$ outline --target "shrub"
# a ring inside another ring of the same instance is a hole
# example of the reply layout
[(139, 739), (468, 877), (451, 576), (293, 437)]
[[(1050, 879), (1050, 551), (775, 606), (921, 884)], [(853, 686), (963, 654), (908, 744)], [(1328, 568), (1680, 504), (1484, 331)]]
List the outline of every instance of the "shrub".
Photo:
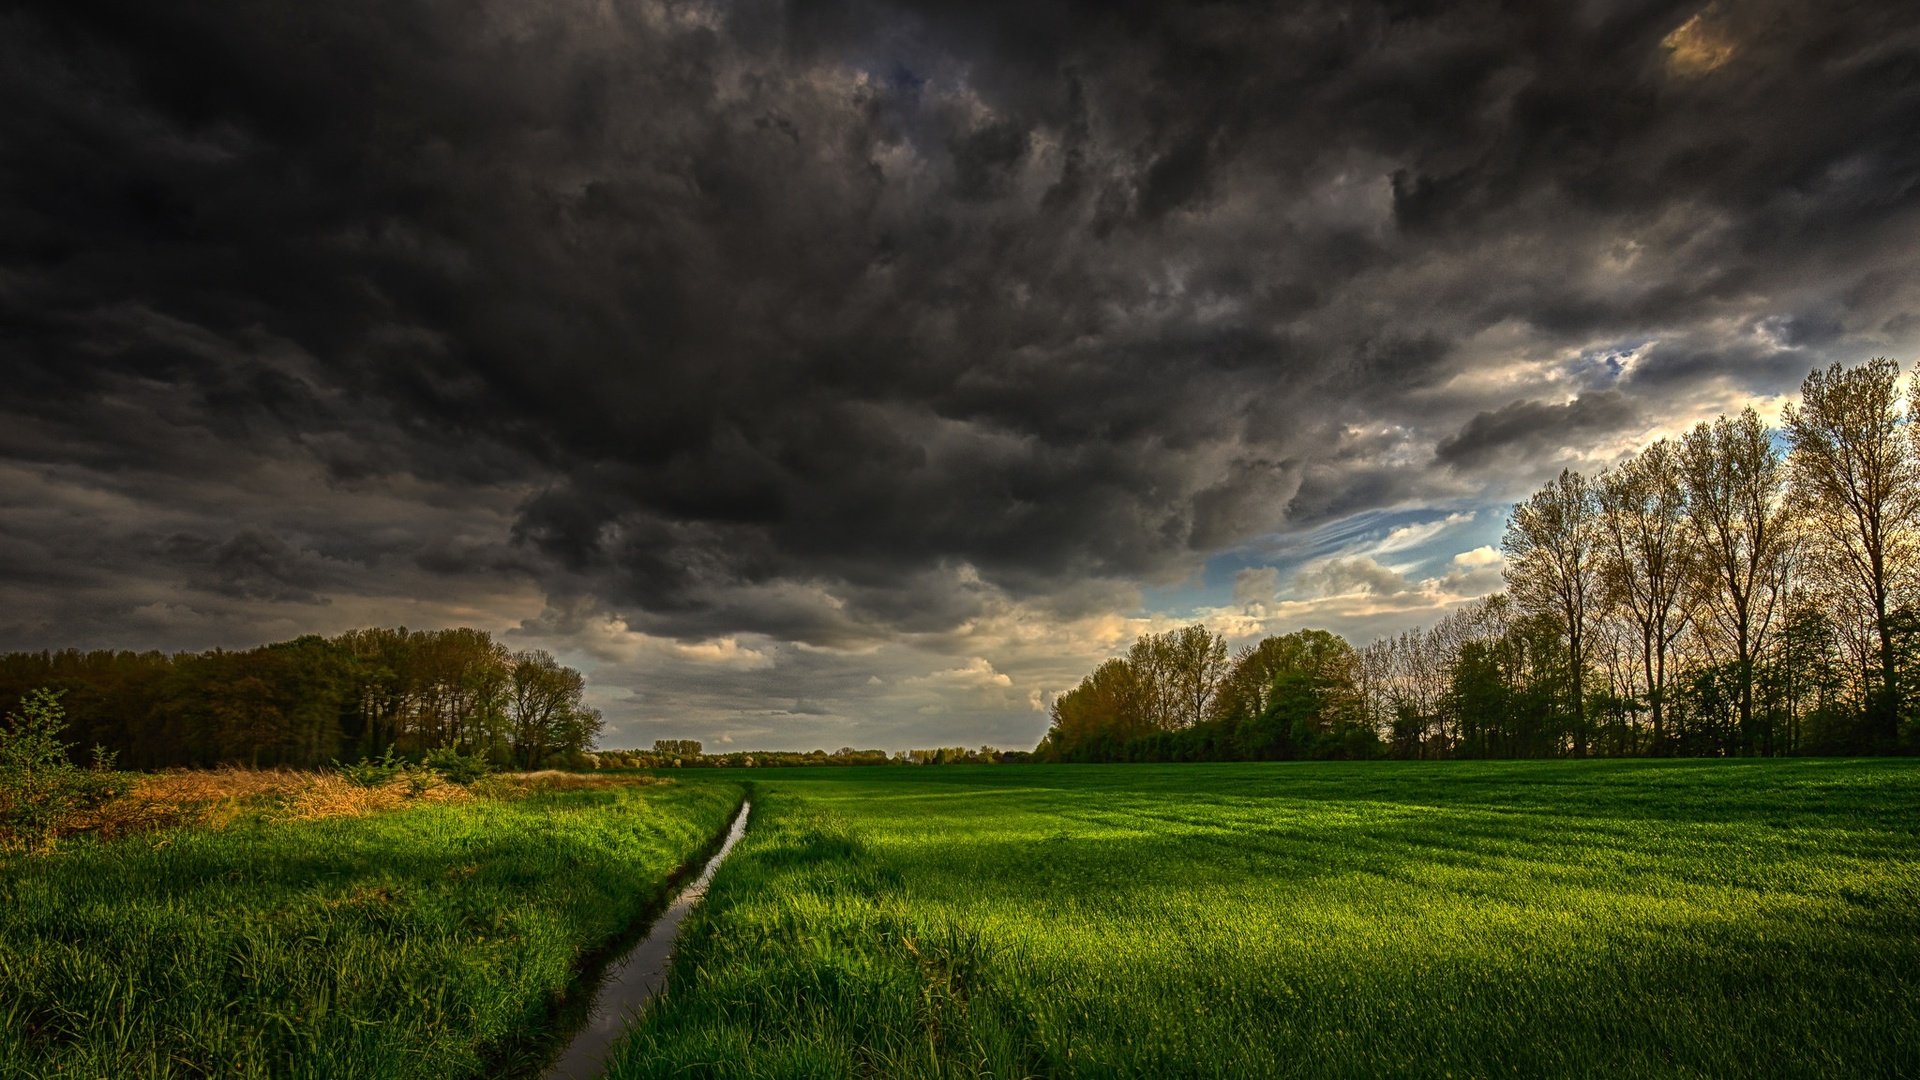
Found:
[(379, 759), (365, 759), (345, 765), (335, 760), (334, 767), (344, 779), (359, 787), (373, 788), (383, 786), (406, 771), (406, 762), (395, 758), (392, 746), (388, 746)]
[(434, 789), (442, 786), (444, 782), (440, 773), (426, 764), (409, 764), (402, 765), (401, 775), (409, 797), (418, 797)]
[(425, 757), (425, 764), (449, 782), (461, 785), (469, 785), (492, 772), (492, 766), (482, 754), (464, 755), (452, 748), (443, 748), (430, 751)]
[(77, 827), (81, 816), (104, 805), (119, 793), (119, 781), (111, 771), (113, 756), (96, 746), (93, 770), (74, 765), (68, 754), (69, 745), (58, 738), (66, 725), (59, 693), (43, 688), (25, 694), (17, 712), (7, 714), (7, 726), (0, 730), (0, 828), (9, 840), (34, 851), (50, 850), (59, 834)]

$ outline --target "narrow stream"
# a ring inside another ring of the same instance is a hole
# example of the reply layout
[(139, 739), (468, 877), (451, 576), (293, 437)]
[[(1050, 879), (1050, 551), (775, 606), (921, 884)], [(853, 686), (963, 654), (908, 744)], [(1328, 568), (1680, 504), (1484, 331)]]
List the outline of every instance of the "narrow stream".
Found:
[(716, 870), (744, 834), (751, 803), (743, 802), (721, 847), (704, 866), (698, 877), (677, 896), (638, 944), (609, 967), (584, 1020), (556, 1061), (542, 1075), (544, 1080), (584, 1080), (602, 1075), (609, 1049), (664, 986), (666, 970), (682, 921), (703, 897)]

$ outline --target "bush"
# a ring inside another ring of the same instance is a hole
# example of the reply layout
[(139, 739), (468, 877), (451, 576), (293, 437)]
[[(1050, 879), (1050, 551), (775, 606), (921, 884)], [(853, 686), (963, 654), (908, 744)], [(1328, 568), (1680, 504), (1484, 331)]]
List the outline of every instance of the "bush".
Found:
[(425, 764), (409, 764), (403, 764), (401, 771), (409, 797), (418, 797), (433, 789), (442, 785), (443, 781), (441, 774), (433, 768)]
[(65, 728), (65, 714), (58, 693), (42, 687), (23, 696), (18, 712), (7, 714), (7, 726), (0, 730), (0, 827), (5, 839), (34, 851), (50, 850), (59, 834), (77, 827), (81, 816), (99, 808), (120, 793), (117, 778), (111, 771), (113, 756), (96, 746), (93, 770), (75, 766), (68, 754), (69, 746), (58, 737)]
[(429, 751), (425, 757), (425, 764), (449, 782), (461, 785), (469, 785), (492, 772), (491, 763), (481, 754), (465, 755), (450, 747)]
[(360, 787), (372, 788), (382, 786), (399, 776), (406, 770), (406, 762), (395, 758), (392, 746), (388, 746), (379, 759), (365, 759), (345, 765), (335, 760), (334, 766), (343, 778)]

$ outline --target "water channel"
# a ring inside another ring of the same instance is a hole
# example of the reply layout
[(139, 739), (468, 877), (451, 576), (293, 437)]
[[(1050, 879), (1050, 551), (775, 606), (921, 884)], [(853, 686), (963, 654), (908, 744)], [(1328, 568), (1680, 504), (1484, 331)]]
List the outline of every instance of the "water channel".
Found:
[(697, 878), (684, 888), (636, 946), (609, 965), (585, 1018), (554, 1063), (542, 1074), (544, 1080), (584, 1080), (602, 1075), (609, 1050), (664, 986), (667, 968), (681, 923), (704, 896), (715, 872), (744, 834), (751, 804), (743, 802), (719, 850), (707, 861)]

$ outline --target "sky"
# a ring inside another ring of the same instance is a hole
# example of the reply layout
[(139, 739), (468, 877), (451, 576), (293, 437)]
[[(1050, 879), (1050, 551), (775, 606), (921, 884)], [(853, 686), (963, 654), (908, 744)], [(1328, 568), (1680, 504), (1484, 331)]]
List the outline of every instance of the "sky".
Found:
[(520, 0), (214, 0), (180, 3), (28, 0), (0, 18), (0, 649), (232, 647), (369, 625), (476, 626), (584, 669), (614, 748), (690, 736), (716, 749), (1032, 745), (1053, 697), (1139, 634), (1203, 620), (1238, 644), (1312, 625), (1369, 641), (1501, 588), (1500, 537), (1509, 505), (1564, 467), (1591, 472), (1700, 420), (1751, 405), (1773, 418), (1813, 366), (1920, 355), (1920, 23), (1905, 3), (1162, 4)]

